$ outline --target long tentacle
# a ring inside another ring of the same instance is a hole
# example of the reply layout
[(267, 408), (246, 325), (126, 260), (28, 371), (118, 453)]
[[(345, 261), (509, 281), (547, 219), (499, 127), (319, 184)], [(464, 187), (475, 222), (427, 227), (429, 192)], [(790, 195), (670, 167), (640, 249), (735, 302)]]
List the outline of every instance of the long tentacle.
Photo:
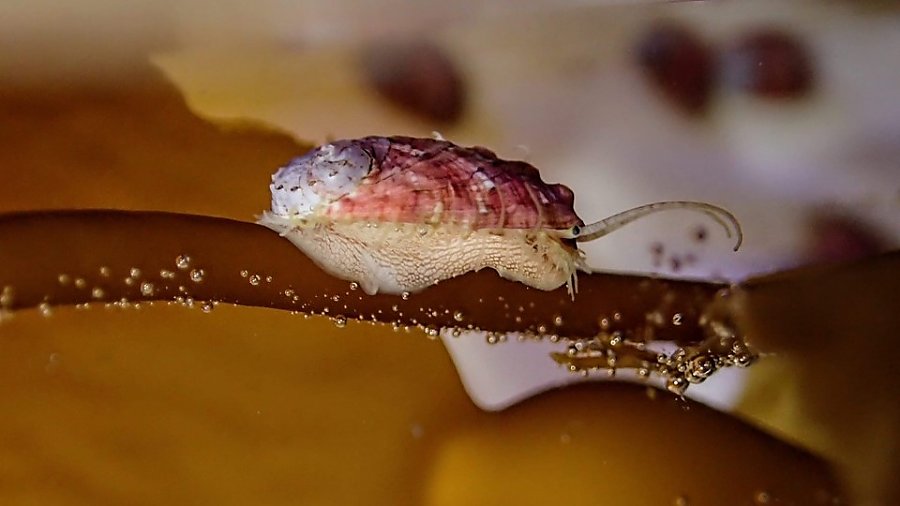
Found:
[(736, 217), (726, 209), (708, 203), (689, 201), (664, 201), (644, 205), (624, 211), (599, 221), (581, 227), (580, 233), (574, 237), (577, 241), (582, 242), (590, 241), (607, 235), (632, 222), (653, 213), (676, 209), (687, 209), (701, 212), (709, 216), (725, 229), (728, 237), (736, 236), (736, 243), (733, 250), (738, 251), (742, 243), (743, 235), (741, 227)]

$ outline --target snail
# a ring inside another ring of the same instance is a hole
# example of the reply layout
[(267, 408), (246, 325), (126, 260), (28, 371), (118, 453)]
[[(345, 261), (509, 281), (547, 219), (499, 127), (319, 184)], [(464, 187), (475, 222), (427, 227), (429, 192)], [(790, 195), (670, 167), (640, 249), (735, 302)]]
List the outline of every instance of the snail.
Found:
[(544, 183), (537, 169), (524, 161), (505, 161), (483, 147), (461, 147), (443, 139), (373, 136), (357, 139), (341, 140), (322, 145), (291, 161), (271, 176), (271, 210), (264, 212), (257, 222), (284, 236), (329, 274), (356, 283), (368, 294), (416, 292), (445, 279), (491, 267), (503, 277), (542, 290), (553, 290), (565, 285), (573, 299), (577, 290), (577, 271), (591, 272), (577, 243), (598, 239), (641, 217), (664, 210), (691, 209), (706, 213), (737, 238), (736, 251), (743, 237), (737, 219), (724, 208), (701, 202), (669, 201), (642, 205), (587, 225), (574, 211), (574, 194), (566, 185)]

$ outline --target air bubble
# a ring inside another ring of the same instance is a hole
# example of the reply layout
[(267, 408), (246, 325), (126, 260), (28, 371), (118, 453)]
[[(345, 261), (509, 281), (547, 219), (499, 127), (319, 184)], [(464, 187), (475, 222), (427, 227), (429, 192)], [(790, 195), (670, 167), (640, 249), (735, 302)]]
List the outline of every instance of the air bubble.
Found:
[(410, 292), (404, 291), (403, 293), (402, 291), (401, 298), (404, 300), (408, 300), (410, 297)]
[(440, 332), (438, 328), (433, 326), (428, 326), (424, 329), (427, 337), (431, 339), (436, 339), (439, 335)]
[(105, 291), (100, 287), (95, 287), (92, 289), (91, 296), (95, 299), (100, 299), (104, 298), (105, 294)]
[(141, 270), (139, 268), (133, 267), (132, 266), (129, 273), (130, 277), (135, 279), (139, 278), (142, 274)]
[(109, 277), (111, 273), (110, 267), (102, 266), (99, 268), (99, 272), (102, 277)]
[(198, 283), (202, 282), (204, 278), (205, 274), (204, 269), (192, 269), (189, 274), (191, 281)]
[(756, 504), (770, 504), (772, 497), (768, 492), (764, 491), (757, 491), (754, 496), (754, 500)]
[(246, 270), (241, 270), (240, 272), (240, 276), (243, 278), (247, 278), (249, 274), (250, 273)]
[(347, 324), (347, 319), (345, 316), (341, 315), (336, 315), (333, 320), (336, 326), (340, 328), (344, 328)]
[(63, 286), (65, 286), (71, 283), (71, 279), (69, 275), (65, 274), (60, 274), (58, 277), (58, 283)]
[(359, 284), (356, 282), (351, 282), (350, 285), (350, 290), (353, 291), (357, 290), (359, 288)]
[(554, 325), (558, 327), (562, 326), (564, 322), (563, 317), (560, 315), (556, 315), (554, 318)]
[(453, 319), (457, 322), (462, 322), (464, 319), (464, 314), (460, 311), (455, 311), (453, 315)]
[(677, 395), (683, 395), (687, 388), (688, 384), (687, 380), (684, 378), (679, 376), (670, 377), (667, 381), (666, 388), (671, 392)]
[(682, 322), (683, 318), (681, 313), (675, 313), (672, 318), (672, 324), (676, 326), (678, 326), (682, 325)]
[(160, 272), (160, 277), (164, 279), (174, 279), (175, 277), (175, 273), (166, 269), (161, 269)]
[(181, 270), (186, 270), (190, 267), (191, 259), (188, 255), (183, 254), (176, 257), (175, 262), (177, 268)]
[(43, 302), (38, 305), (38, 309), (40, 313), (43, 317), (47, 317), (51, 316), (53, 312), (52, 307), (49, 303), (45, 302)]
[(155, 287), (153, 283), (145, 281), (145, 282), (141, 283), (140, 290), (142, 295), (148, 297), (154, 295), (155, 291)]
[(86, 287), (86, 283), (85, 279), (81, 278), (76, 278), (74, 281), (74, 286), (75, 284), (76, 288), (82, 289)]
[(261, 278), (259, 275), (255, 274), (249, 276), (249, 283), (254, 286), (258, 286), (260, 284)]

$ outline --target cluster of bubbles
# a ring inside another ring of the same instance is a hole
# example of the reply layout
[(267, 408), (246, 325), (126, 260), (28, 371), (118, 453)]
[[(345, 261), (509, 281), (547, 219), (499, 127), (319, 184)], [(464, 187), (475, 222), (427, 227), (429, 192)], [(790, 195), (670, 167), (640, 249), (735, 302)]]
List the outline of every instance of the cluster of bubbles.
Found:
[[(85, 295), (78, 297), (83, 301), (74, 305), (77, 310), (84, 310), (99, 302), (103, 302), (105, 308), (130, 308), (139, 309), (142, 303), (152, 306), (154, 301), (132, 300), (125, 296), (113, 301), (107, 300), (116, 291), (112, 287), (113, 269), (107, 266), (100, 266), (97, 270), (100, 283), (89, 285), (87, 279), (93, 276), (74, 276), (67, 273), (61, 273), (56, 276), (57, 286), (83, 291)], [(163, 268), (159, 270), (159, 280), (147, 276), (139, 267), (131, 267), (122, 280), (125, 286), (137, 290), (140, 299), (151, 299), (159, 295), (161, 289), (169, 289), (171, 283), (178, 278), (178, 271), (184, 272), (188, 280), (195, 284), (202, 283), (207, 275), (203, 268), (192, 267), (192, 258), (184, 253), (175, 258), (175, 270)], [(182, 305), (186, 307), (194, 307), (195, 301), (186, 285), (178, 285), (178, 294), (167, 302)], [(14, 293), (13, 287), (5, 286), (0, 297), (0, 317), (11, 313)], [(41, 315), (50, 317), (53, 313), (53, 295), (46, 295), (37, 307)], [(205, 312), (210, 312), (218, 303), (214, 301), (204, 301), (199, 307)]]
[[(622, 315), (616, 311), (610, 318), (601, 318), (599, 335), (586, 339), (569, 340), (550, 331), (564, 325), (563, 315), (555, 315), (548, 324), (517, 334), (518, 340), (535, 339), (569, 343), (564, 352), (552, 354), (552, 358), (573, 372), (584, 374), (601, 370), (612, 376), (618, 368), (633, 368), (643, 379), (655, 374), (665, 378), (669, 391), (681, 394), (691, 385), (703, 382), (718, 370), (730, 366), (747, 367), (757, 356), (724, 320), (708, 319), (700, 322), (708, 338), (697, 345), (681, 347), (668, 354), (649, 350), (646, 344), (653, 336), (634, 336), (611, 330), (614, 324), (621, 321)], [(387, 318), (380, 309), (374, 314), (348, 318), (346, 314), (354, 312), (348, 301), (354, 297), (361, 299), (358, 283), (353, 282), (345, 294), (319, 294), (327, 303), (319, 309), (312, 309), (313, 302), (302, 300), (292, 287), (281, 292), (296, 309), (291, 312), (307, 316), (319, 314), (330, 318), (340, 328), (346, 327), (351, 319), (373, 323), (390, 321), (394, 330), (421, 330), (429, 339), (437, 339), (445, 328), (426, 323), (442, 316), (451, 318), (453, 323), (446, 328), (451, 336), (458, 337), (465, 331), (480, 331), (473, 323), (465, 324), (466, 317), (462, 311), (443, 308), (401, 308), (399, 304), (392, 305), (393, 317)], [(132, 267), (124, 279), (125, 285), (136, 288), (141, 298), (148, 299), (158, 296), (160, 288), (168, 291), (180, 271), (192, 283), (202, 283), (207, 273), (201, 268), (194, 266), (190, 256), (181, 253), (174, 260), (175, 270), (159, 269), (159, 280), (146, 276), (138, 267)], [(60, 274), (57, 279), (60, 286), (71, 286), (78, 290), (87, 290), (91, 300), (99, 301), (107, 299), (107, 290), (102, 286), (89, 287), (84, 278)], [(677, 313), (669, 317), (657, 311), (646, 314), (648, 328), (668, 323), (677, 327), (684, 323), (684, 315)], [(12, 308), (14, 297), (13, 287), (5, 285), (0, 292), (0, 319)], [(196, 304), (187, 286), (179, 285), (177, 294), (169, 302), (192, 308)], [(239, 273), (252, 287), (273, 282), (273, 277), (243, 270)], [(506, 333), (488, 332), (485, 338), (490, 345), (508, 341)], [(116, 302), (107, 302), (106, 306), (137, 307), (139, 303), (123, 298)], [(52, 315), (52, 307), (47, 298), (37, 307), (42, 315)], [(199, 307), (205, 312), (211, 312), (218, 302), (205, 300)], [(111, 278), (112, 270), (105, 266), (99, 268), (100, 278)], [(412, 295), (405, 291), (400, 298), (408, 302)], [(90, 303), (83, 303), (76, 307), (86, 308)]]
[[(620, 332), (601, 331), (596, 337), (571, 341), (565, 353), (554, 354), (554, 359), (566, 366), (571, 372), (585, 374), (601, 370), (612, 376), (618, 368), (634, 368), (640, 378), (649, 378), (653, 373), (665, 379), (668, 390), (679, 395), (683, 394), (690, 385), (702, 383), (717, 371), (726, 367), (748, 367), (758, 357), (726, 321), (701, 317), (700, 323), (707, 338), (695, 345), (682, 346), (669, 353), (663, 353), (651, 350), (644, 341), (632, 341)], [(673, 326), (683, 323), (683, 315), (677, 314), (672, 317)]]

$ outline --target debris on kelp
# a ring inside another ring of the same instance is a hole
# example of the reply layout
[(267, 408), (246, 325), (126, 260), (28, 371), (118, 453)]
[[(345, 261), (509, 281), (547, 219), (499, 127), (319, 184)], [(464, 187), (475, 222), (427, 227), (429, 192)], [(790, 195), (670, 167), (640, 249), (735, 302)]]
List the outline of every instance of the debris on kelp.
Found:
[[(702, 383), (720, 369), (733, 366), (748, 367), (759, 357), (727, 317), (712, 312), (700, 316), (698, 323), (704, 329), (705, 340), (687, 345), (677, 345), (673, 352), (656, 351), (654, 344), (666, 342), (665, 336), (638, 336), (622, 332), (600, 332), (597, 336), (572, 341), (565, 352), (556, 352), (551, 355), (554, 360), (574, 373), (584, 374), (601, 371), (612, 377), (618, 369), (635, 369), (639, 377), (645, 379), (655, 374), (664, 379), (668, 390), (682, 396), (690, 385)], [(684, 322), (682, 314), (674, 314), (672, 321)], [(657, 320), (658, 312), (648, 314), (648, 320)], [(726, 289), (717, 298), (727, 297)]]

